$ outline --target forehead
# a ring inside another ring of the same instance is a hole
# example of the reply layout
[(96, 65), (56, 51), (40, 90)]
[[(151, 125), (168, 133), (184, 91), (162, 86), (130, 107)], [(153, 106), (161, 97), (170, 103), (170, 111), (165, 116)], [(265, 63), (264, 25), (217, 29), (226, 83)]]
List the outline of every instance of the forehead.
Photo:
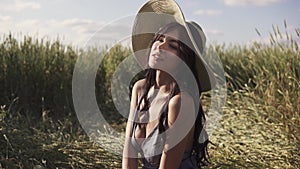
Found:
[(162, 35), (166, 36), (164, 37), (171, 40), (176, 40), (176, 41), (180, 39), (179, 35), (180, 35), (178, 30), (174, 29), (176, 30), (171, 30), (166, 32)]

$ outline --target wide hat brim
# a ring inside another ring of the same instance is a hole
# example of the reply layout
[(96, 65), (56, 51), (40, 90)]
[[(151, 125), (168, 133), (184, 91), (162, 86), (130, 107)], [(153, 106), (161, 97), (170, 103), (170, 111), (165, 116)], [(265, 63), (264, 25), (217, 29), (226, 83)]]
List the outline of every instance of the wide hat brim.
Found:
[(147, 57), (145, 57), (147, 51), (150, 43), (153, 39), (157, 31), (162, 27), (167, 24), (172, 22), (176, 22), (182, 25), (186, 28), (188, 35), (192, 43), (190, 47), (200, 57), (196, 57), (196, 70), (200, 85), (200, 91), (205, 92), (211, 90), (216, 85), (215, 78), (213, 72), (209, 66), (202, 57), (203, 47), (204, 49), (206, 39), (204, 33), (201, 28), (197, 23), (190, 21), (186, 21), (182, 12), (180, 8), (177, 3), (173, 0), (150, 0), (142, 6), (135, 18), (132, 34), (132, 47), (135, 54), (135, 57), (140, 65), (144, 68), (147, 64)]

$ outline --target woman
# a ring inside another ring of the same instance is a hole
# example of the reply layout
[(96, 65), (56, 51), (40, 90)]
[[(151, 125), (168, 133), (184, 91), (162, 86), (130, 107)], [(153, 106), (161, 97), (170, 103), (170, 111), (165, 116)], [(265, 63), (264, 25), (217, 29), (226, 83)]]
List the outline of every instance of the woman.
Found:
[[(131, 139), (126, 142), (125, 149), (128, 156), (123, 158), (123, 168), (137, 168), (138, 164), (137, 158), (129, 158), (141, 152), (142, 158), (143, 168), (147, 169), (164, 168), (169, 169), (182, 168), (200, 168), (200, 163), (206, 160), (206, 152), (208, 140), (203, 129), (203, 125), (205, 118), (201, 105), (197, 104), (199, 101), (199, 93), (195, 92), (196, 90), (190, 87), (188, 77), (182, 74), (183, 67), (181, 61), (188, 66), (197, 82), (198, 90), (201, 95), (201, 79), (198, 79), (198, 75), (196, 69), (196, 62), (197, 54), (186, 44), (191, 42), (182, 43), (181, 39), (187, 39), (188, 35), (184, 26), (176, 22), (171, 22), (159, 30), (150, 44), (148, 55), (148, 64), (149, 68), (145, 78), (136, 82), (132, 90), (131, 107), (131, 111), (130, 115), (134, 121), (128, 121), (126, 132), (126, 137)], [(191, 121), (193, 124), (184, 137), (179, 141), (172, 145), (172, 141), (176, 138), (176, 132), (187, 126)], [(201, 131), (204, 138), (204, 143), (199, 143), (199, 138)], [(179, 115), (186, 117), (180, 120), (178, 119)], [(176, 126), (174, 125), (176, 121), (181, 124)], [(169, 134), (164, 132), (170, 130)]]
[[(203, 127), (205, 119), (205, 116), (199, 99), (202, 92), (210, 90), (214, 85), (214, 79), (210, 70), (205, 62), (201, 57), (205, 43), (205, 36), (200, 26), (194, 22), (186, 22), (177, 4), (172, 0), (150, 0), (141, 8), (135, 20), (132, 41), (134, 51), (137, 59), (141, 66), (146, 64), (146, 74), (145, 78), (138, 81), (133, 85), (131, 100), (131, 106), (126, 131), (126, 139), (123, 154), (122, 169), (137, 169), (139, 163), (138, 159), (141, 158), (143, 169), (199, 169), (200, 165), (207, 161), (207, 151), (208, 137)], [(154, 36), (150, 33), (156, 29)], [(140, 57), (146, 57), (146, 59)]]

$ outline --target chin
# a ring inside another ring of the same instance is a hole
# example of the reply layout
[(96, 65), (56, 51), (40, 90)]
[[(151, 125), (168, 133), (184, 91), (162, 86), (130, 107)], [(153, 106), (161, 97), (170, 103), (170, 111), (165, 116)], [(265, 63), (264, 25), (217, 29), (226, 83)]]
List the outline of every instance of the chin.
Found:
[(149, 64), (149, 68), (153, 69), (157, 69), (158, 68), (154, 65), (156, 64)]
[(157, 68), (157, 64), (154, 60), (151, 60), (148, 62), (148, 66), (153, 69), (155, 69), (156, 66)]

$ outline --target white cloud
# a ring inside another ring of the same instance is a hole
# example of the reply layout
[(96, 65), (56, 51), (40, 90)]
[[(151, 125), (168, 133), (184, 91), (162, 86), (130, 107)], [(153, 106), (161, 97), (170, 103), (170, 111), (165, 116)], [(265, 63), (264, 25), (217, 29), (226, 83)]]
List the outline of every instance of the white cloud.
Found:
[[(253, 38), (253, 39), (248, 41), (247, 44), (253, 44), (255, 42), (262, 44), (269, 45), (271, 45), (271, 38), (268, 36), (263, 37)], [(278, 38), (274, 39), (276, 43), (284, 44), (289, 45), (291, 45), (291, 40), (284, 38), (280, 39), (282, 38)], [(297, 39), (292, 39), (295, 41), (296, 41), (297, 44), (300, 45), (300, 41), (297, 37)]]
[(203, 15), (214, 16), (222, 14), (222, 11), (220, 10), (198, 10), (193, 13), (196, 15)]
[(278, 3), (284, 1), (282, 0), (224, 0), (224, 3), (229, 6), (246, 6), (250, 5), (259, 6), (267, 6), (269, 5)]
[(95, 24), (95, 22), (91, 20), (87, 19), (71, 18), (73, 19), (67, 19), (62, 22), (62, 25), (66, 26), (75, 27), (80, 26), (78, 27), (86, 25)]
[(272, 29), (263, 31), (261, 32), (260, 33), (259, 37), (254, 38), (250, 40), (249, 40), (248, 44), (250, 44), (254, 42), (256, 42), (269, 45), (271, 44), (272, 39), (270, 35), (271, 34), (276, 43), (291, 44), (292, 38), (299, 46), (300, 44), (300, 39), (297, 34), (296, 31), (296, 26), (288, 24), (286, 28), (282, 27), (281, 28), (279, 27), (281, 35), (280, 35), (277, 33), (276, 35)]
[(214, 35), (224, 35), (224, 33), (222, 31), (214, 29), (210, 29), (205, 31), (207, 34)]
[(270, 37), (264, 36), (265, 37), (260, 37), (254, 38), (248, 41), (247, 44), (250, 45), (254, 43), (254, 42), (263, 44), (270, 45)]
[(63, 22), (58, 23), (62, 28), (63, 29), (71, 29), (76, 32), (80, 34), (92, 34), (94, 33), (101, 27), (106, 23), (98, 21), (98, 22), (88, 19), (73, 18), (71, 18), (73, 19), (68, 19), (61, 21)]
[(8, 22), (12, 21), (12, 17), (7, 15), (1, 15), (0, 13), (0, 22)]
[[(111, 44), (118, 41), (122, 39), (126, 36), (131, 34), (131, 28), (127, 26), (129, 23), (112, 24), (106, 25), (107, 23), (102, 21), (98, 21), (85, 19), (76, 18), (61, 20), (54, 19), (50, 20), (26, 19), (28, 20), (18, 21), (14, 20), (9, 16), (4, 16), (0, 15), (0, 34), (7, 34), (11, 32), (14, 35), (18, 34), (32, 36), (36, 38), (45, 38), (52, 40), (58, 38), (64, 43), (82, 47), (93, 35), (93, 39), (98, 41), (102, 44), (110, 43)], [(21, 37), (15, 37), (18, 39), (22, 39), (22, 35)]]
[(41, 8), (41, 4), (37, 3), (37, 2), (21, 0), (16, 0), (12, 1), (1, 1), (0, 4), (0, 10), (2, 11), (6, 11), (19, 12), (26, 9), (39, 9)]

